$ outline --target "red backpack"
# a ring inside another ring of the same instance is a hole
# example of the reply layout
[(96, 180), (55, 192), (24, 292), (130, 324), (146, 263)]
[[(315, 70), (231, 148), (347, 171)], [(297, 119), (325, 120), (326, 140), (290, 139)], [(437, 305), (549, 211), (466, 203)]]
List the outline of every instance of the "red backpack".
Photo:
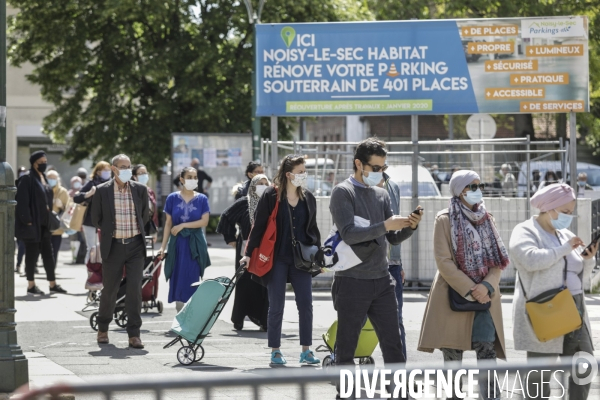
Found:
[(268, 273), (273, 268), (273, 258), (275, 245), (277, 234), (276, 218), (277, 216), (279, 205), (279, 201), (276, 202), (275, 206), (267, 222), (267, 226), (259, 247), (253, 250), (249, 264), (248, 271), (251, 273), (261, 277)]

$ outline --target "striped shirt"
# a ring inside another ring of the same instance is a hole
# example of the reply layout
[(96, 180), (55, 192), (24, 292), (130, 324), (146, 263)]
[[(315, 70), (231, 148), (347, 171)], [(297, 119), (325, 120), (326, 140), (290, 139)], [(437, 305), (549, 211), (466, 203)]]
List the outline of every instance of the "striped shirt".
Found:
[(114, 182), (115, 214), (115, 225), (114, 238), (124, 239), (133, 237), (140, 234), (141, 232), (138, 225), (131, 189), (129, 183), (126, 183), (123, 189), (119, 188), (118, 184)]

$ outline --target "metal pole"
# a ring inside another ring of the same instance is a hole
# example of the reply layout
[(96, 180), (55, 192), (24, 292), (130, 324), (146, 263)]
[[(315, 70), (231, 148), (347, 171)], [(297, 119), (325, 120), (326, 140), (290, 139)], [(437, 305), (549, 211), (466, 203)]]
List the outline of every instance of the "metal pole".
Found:
[(526, 199), (527, 197), (526, 207), (527, 219), (531, 218), (531, 208), (530, 203), (531, 191), (530, 193), (531, 185), (531, 180), (532, 174), (531, 167), (530, 144), (530, 135), (527, 135), (527, 142), (526, 147), (527, 151), (526, 158), (526, 185), (527, 183), (526, 190)]
[[(412, 210), (416, 209), (419, 204), (418, 183), (419, 152), (418, 135), (418, 115), (411, 115), (411, 137), (413, 154), (412, 155)], [(413, 239), (411, 243), (411, 277), (413, 281), (419, 281), (419, 229), (413, 235)]]
[(277, 116), (271, 116), (271, 162), (270, 164), (273, 170), (273, 177), (276, 172), (278, 167), (279, 158), (278, 153), (278, 121)]
[[(480, 153), (480, 174), (481, 180), (485, 182), (486, 180), (484, 170), (484, 154)], [(479, 121), (479, 128), (480, 140), (483, 140), (484, 122), (482, 117)], [(480, 151), (483, 152), (484, 150), (484, 145), (480, 143)]]
[[(570, 183), (575, 193), (578, 193), (577, 178), (577, 149), (576, 136), (577, 132), (576, 121), (576, 115), (574, 111), (570, 111), (569, 124), (570, 122), (570, 158), (569, 162), (570, 178)], [(578, 222), (577, 224), (578, 217), (574, 218), (571, 226), (571, 230), (578, 236)], [(577, 203), (573, 214), (577, 216)]]
[[(260, 155), (261, 123), (259, 118), (256, 113), (258, 97), (257, 92), (257, 60), (259, 55), (257, 49), (257, 26), (260, 22), (260, 15), (256, 16), (250, 15), (253, 26), (253, 66), (254, 64), (252, 75), (252, 112), (251, 116), (252, 122), (252, 131), (253, 153), (253, 160), (257, 160)], [(251, 10), (249, 9), (249, 14), (251, 14)]]
[(14, 254), (15, 250), (14, 239), (15, 208), (16, 204), (15, 199), (14, 173), (11, 167), (6, 161), (6, 62), (6, 0), (0, 0), (0, 393), (11, 393), (29, 381), (28, 368), (28, 362), (17, 342), (16, 324), (14, 317), (16, 312), (14, 294)]

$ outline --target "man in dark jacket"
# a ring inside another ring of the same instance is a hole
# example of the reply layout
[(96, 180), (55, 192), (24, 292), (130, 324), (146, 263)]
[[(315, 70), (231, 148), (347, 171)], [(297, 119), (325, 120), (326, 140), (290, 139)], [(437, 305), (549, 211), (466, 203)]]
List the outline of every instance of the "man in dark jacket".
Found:
[(28, 282), (27, 294), (38, 295), (45, 294), (35, 284), (34, 274), (37, 262), (41, 252), (44, 267), (50, 287), (50, 293), (67, 293), (55, 281), (55, 262), (51, 240), (51, 233), (49, 229), (49, 220), (51, 216), (53, 201), (53, 193), (47, 182), (45, 175), (47, 164), (46, 154), (42, 151), (35, 151), (30, 157), (31, 169), (29, 173), (22, 176), (17, 181), (15, 233), (15, 237), (25, 242), (25, 269)]
[(108, 344), (108, 327), (113, 318), (117, 295), (125, 265), (127, 278), (126, 285), (125, 311), (127, 315), (127, 330), (129, 338), (129, 346), (133, 348), (143, 348), (144, 346), (140, 338), (141, 316), (141, 282), (146, 252), (144, 227), (149, 219), (149, 201), (147, 188), (143, 185), (131, 180), (132, 170), (130, 159), (122, 153), (112, 159), (111, 168), (114, 178), (98, 187), (93, 197), (92, 206), (92, 224), (101, 231), (101, 253), (103, 261), (102, 269), (104, 286), (99, 306), (97, 343)]

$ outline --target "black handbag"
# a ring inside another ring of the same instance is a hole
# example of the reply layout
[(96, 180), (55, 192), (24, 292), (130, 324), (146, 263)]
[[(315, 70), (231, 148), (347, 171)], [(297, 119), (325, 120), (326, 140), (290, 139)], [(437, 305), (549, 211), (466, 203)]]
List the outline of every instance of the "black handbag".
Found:
[(314, 276), (320, 272), (321, 266), (318, 261), (320, 249), (315, 245), (306, 245), (296, 240), (293, 228), (293, 225), (289, 203), (288, 204), (288, 214), (290, 222), (290, 227), (292, 239), (293, 258), (295, 267), (303, 271), (310, 273)]
[(61, 220), (60, 215), (56, 213), (53, 211), (49, 211), (48, 214), (48, 228), (50, 232), (53, 232), (60, 229), (61, 227)]
[(450, 308), (454, 311), (460, 312), (473, 311), (483, 311), (488, 310), (491, 306), (491, 301), (487, 303), (483, 304), (476, 301), (470, 301), (468, 300), (457, 292), (449, 285), (448, 288)]

